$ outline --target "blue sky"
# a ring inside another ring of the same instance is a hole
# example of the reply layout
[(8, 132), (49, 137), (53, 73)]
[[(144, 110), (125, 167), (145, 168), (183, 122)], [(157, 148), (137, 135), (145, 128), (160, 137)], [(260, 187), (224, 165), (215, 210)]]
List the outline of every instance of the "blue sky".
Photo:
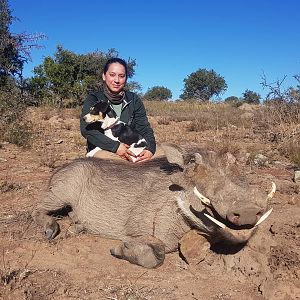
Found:
[(293, 75), (300, 74), (300, 0), (294, 0), (226, 0), (204, 1), (200, 0), (170, 1), (157, 0), (147, 1), (118, 1), (109, 1), (91, 0), (87, 1), (53, 0), (8, 0), (13, 11), (12, 15), (21, 19), (11, 27), (11, 32), (42, 33), (49, 37), (40, 43), (46, 48), (32, 51), (32, 62), (25, 66), (24, 75), (31, 76), (33, 68), (43, 62), (44, 56), (53, 56), (58, 44), (78, 54), (83, 54), (97, 50), (106, 51), (111, 48), (115, 48), (123, 59), (134, 58), (137, 62), (136, 73), (133, 79), (141, 84), (144, 92), (154, 86), (165, 86), (172, 91), (173, 99), (177, 99), (182, 92), (184, 78), (201, 68), (213, 70), (224, 78), (228, 86), (227, 91), (222, 95), (223, 99), (232, 95), (240, 97), (247, 88), (264, 96), (269, 92), (260, 85), (262, 73), (266, 75), (268, 82), (274, 82), (286, 76), (285, 86), (296, 85)]

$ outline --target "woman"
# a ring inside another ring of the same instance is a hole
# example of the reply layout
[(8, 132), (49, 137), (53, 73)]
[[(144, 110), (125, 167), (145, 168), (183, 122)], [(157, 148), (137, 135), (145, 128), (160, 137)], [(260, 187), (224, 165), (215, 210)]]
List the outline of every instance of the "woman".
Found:
[(102, 88), (98, 91), (90, 93), (84, 103), (80, 120), (80, 127), (81, 133), (87, 140), (87, 148), (89, 152), (97, 147), (101, 149), (94, 154), (93, 157), (110, 157), (113, 155), (108, 155), (107, 151), (121, 158), (129, 161), (133, 161), (132, 156), (134, 154), (129, 151), (129, 145), (115, 141), (106, 136), (98, 130), (87, 124), (83, 118), (97, 102), (108, 102), (115, 117), (119, 117), (121, 121), (129, 125), (135, 131), (141, 135), (147, 141), (147, 146), (137, 157), (136, 162), (144, 162), (150, 160), (156, 151), (156, 144), (154, 134), (147, 117), (144, 105), (139, 97), (134, 93), (123, 90), (127, 80), (127, 64), (123, 59), (117, 58), (112, 58), (107, 61), (102, 74), (103, 84)]

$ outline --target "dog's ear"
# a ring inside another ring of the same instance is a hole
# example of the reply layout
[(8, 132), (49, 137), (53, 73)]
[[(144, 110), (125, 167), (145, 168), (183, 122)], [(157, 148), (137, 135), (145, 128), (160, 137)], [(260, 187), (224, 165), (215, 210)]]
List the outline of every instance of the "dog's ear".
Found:
[(97, 103), (94, 107), (101, 112), (104, 113), (106, 112), (109, 106), (109, 103), (107, 102), (103, 102), (101, 101)]

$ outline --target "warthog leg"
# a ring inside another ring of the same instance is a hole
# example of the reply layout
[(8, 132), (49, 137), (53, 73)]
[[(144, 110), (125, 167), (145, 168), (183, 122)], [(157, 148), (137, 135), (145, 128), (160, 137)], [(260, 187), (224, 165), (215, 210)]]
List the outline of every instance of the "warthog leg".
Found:
[(59, 232), (59, 226), (55, 219), (47, 214), (47, 210), (43, 209), (39, 210), (35, 210), (32, 215), (37, 224), (44, 228), (44, 233), (46, 238), (49, 240), (53, 239)]
[(116, 257), (122, 259), (129, 261), (130, 263), (142, 266), (146, 268), (155, 268), (160, 266), (163, 262), (165, 258), (165, 246), (160, 240), (155, 238), (151, 236), (147, 237), (136, 238), (131, 241), (122, 243), (122, 244), (110, 250), (111, 254)]
[(66, 205), (56, 197), (52, 192), (48, 192), (44, 200), (40, 202), (40, 203), (34, 211), (33, 210), (32, 216), (36, 223), (40, 226), (44, 228), (44, 233), (46, 238), (49, 240), (53, 239), (59, 232), (59, 226), (55, 219), (51, 216), (47, 214), (49, 214), (49, 212), (61, 209)]

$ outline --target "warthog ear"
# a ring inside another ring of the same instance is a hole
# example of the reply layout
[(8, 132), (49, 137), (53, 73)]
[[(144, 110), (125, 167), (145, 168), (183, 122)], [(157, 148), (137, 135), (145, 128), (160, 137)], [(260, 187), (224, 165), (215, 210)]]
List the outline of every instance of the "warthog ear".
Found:
[(173, 164), (176, 164), (180, 166), (180, 167), (184, 167), (184, 163), (183, 150), (178, 146), (174, 144), (166, 143), (164, 143), (161, 145), (164, 151), (168, 161)]

